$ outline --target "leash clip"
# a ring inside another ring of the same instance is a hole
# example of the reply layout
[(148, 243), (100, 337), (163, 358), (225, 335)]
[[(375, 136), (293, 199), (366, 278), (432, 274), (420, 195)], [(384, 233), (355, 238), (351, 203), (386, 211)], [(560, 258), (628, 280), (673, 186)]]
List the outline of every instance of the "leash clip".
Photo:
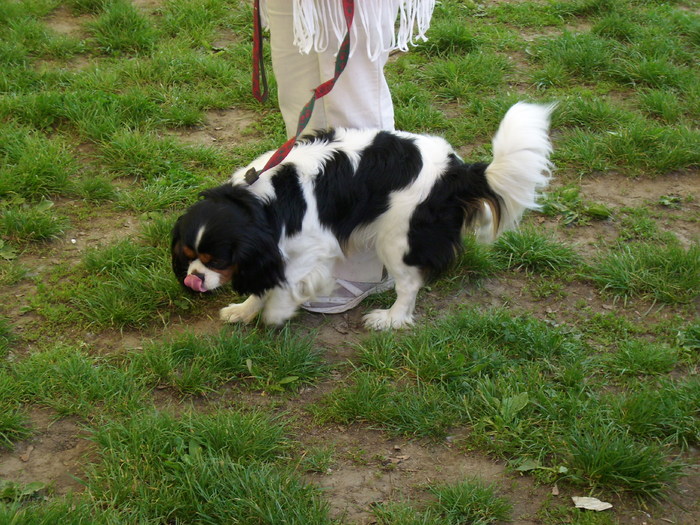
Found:
[(254, 184), (259, 178), (261, 172), (259, 172), (253, 167), (251, 167), (246, 173), (244, 178), (247, 184), (250, 185)]

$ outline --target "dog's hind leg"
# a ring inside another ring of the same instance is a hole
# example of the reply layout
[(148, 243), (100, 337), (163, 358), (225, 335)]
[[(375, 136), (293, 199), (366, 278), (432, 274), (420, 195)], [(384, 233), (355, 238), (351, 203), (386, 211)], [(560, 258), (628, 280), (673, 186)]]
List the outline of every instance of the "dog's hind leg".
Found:
[(378, 330), (399, 329), (407, 327), (413, 324), (413, 316), (417, 295), (423, 283), (422, 273), (419, 268), (407, 265), (400, 260), (391, 261), (384, 261), (389, 275), (395, 280), (396, 302), (388, 309), (375, 309), (364, 316), (364, 323), (367, 328)]

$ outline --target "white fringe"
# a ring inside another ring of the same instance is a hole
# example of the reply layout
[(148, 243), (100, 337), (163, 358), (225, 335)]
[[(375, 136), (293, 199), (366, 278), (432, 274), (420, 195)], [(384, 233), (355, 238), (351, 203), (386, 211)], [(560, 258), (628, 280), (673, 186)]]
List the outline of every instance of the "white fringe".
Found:
[[(369, 58), (374, 61), (383, 54), (395, 50), (407, 51), (409, 46), (427, 40), (426, 35), (435, 5), (435, 0), (356, 0), (354, 19), (351, 31), (351, 55), (356, 51), (358, 40), (357, 35), (359, 26), (367, 36), (366, 43), (366, 51)], [(288, 0), (293, 3), (294, 25), (294, 43), (302, 53), (308, 54), (313, 50), (320, 53), (328, 50), (331, 42), (341, 43), (346, 33), (346, 24), (341, 0)], [(266, 0), (261, 0), (261, 11), (263, 23), (267, 27), (266, 12)], [(394, 31), (384, 31), (388, 27), (393, 27)], [(336, 47), (333, 52), (338, 52)]]

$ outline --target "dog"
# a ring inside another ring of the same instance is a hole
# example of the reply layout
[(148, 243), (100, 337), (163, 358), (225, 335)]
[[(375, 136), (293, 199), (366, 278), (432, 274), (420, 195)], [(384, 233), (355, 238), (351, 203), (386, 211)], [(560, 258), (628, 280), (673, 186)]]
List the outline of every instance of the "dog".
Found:
[(416, 298), (421, 287), (447, 270), (461, 249), (463, 236), (474, 232), (480, 241), (491, 242), (503, 231), (516, 227), (526, 209), (538, 209), (537, 197), (551, 178), (549, 126), (553, 106), (518, 102), (507, 111), (493, 139), (493, 155), (491, 163), (465, 163), (443, 138), (404, 132), (339, 128), (319, 131), (301, 137), (282, 163), (259, 174), (274, 152), (265, 153), (246, 167), (235, 172), (228, 183), (201, 193), (201, 198), (176, 221), (172, 235), (172, 267), (181, 284), (196, 292), (209, 292), (229, 283), (237, 293), (250, 296), (244, 301), (219, 310), (222, 321), (250, 323), (260, 313), (265, 324), (278, 325), (290, 319), (302, 304), (328, 292), (334, 285), (333, 265), (354, 250), (374, 250), (395, 283), (396, 299), (391, 308), (374, 310), (364, 316), (365, 327), (378, 330), (403, 328), (412, 325)]

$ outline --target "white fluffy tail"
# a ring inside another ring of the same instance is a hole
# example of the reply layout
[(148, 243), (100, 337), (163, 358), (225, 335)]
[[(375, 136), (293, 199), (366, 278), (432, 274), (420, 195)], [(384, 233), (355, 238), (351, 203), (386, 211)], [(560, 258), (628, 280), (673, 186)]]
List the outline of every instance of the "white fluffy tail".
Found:
[(485, 233), (485, 223), (491, 222), (491, 236), (496, 236), (501, 232), (513, 228), (517, 225), (526, 209), (538, 209), (538, 190), (547, 186), (551, 172), (551, 164), (549, 159), (552, 149), (548, 134), (551, 114), (556, 105), (539, 105), (520, 102), (511, 107), (505, 115), (493, 140), (493, 160), (486, 169), (486, 176), (489, 186), (501, 199), (500, 213), (492, 214), (493, 210), (486, 210), (482, 215), (481, 227), (479, 233), (481, 238), (488, 237)]

